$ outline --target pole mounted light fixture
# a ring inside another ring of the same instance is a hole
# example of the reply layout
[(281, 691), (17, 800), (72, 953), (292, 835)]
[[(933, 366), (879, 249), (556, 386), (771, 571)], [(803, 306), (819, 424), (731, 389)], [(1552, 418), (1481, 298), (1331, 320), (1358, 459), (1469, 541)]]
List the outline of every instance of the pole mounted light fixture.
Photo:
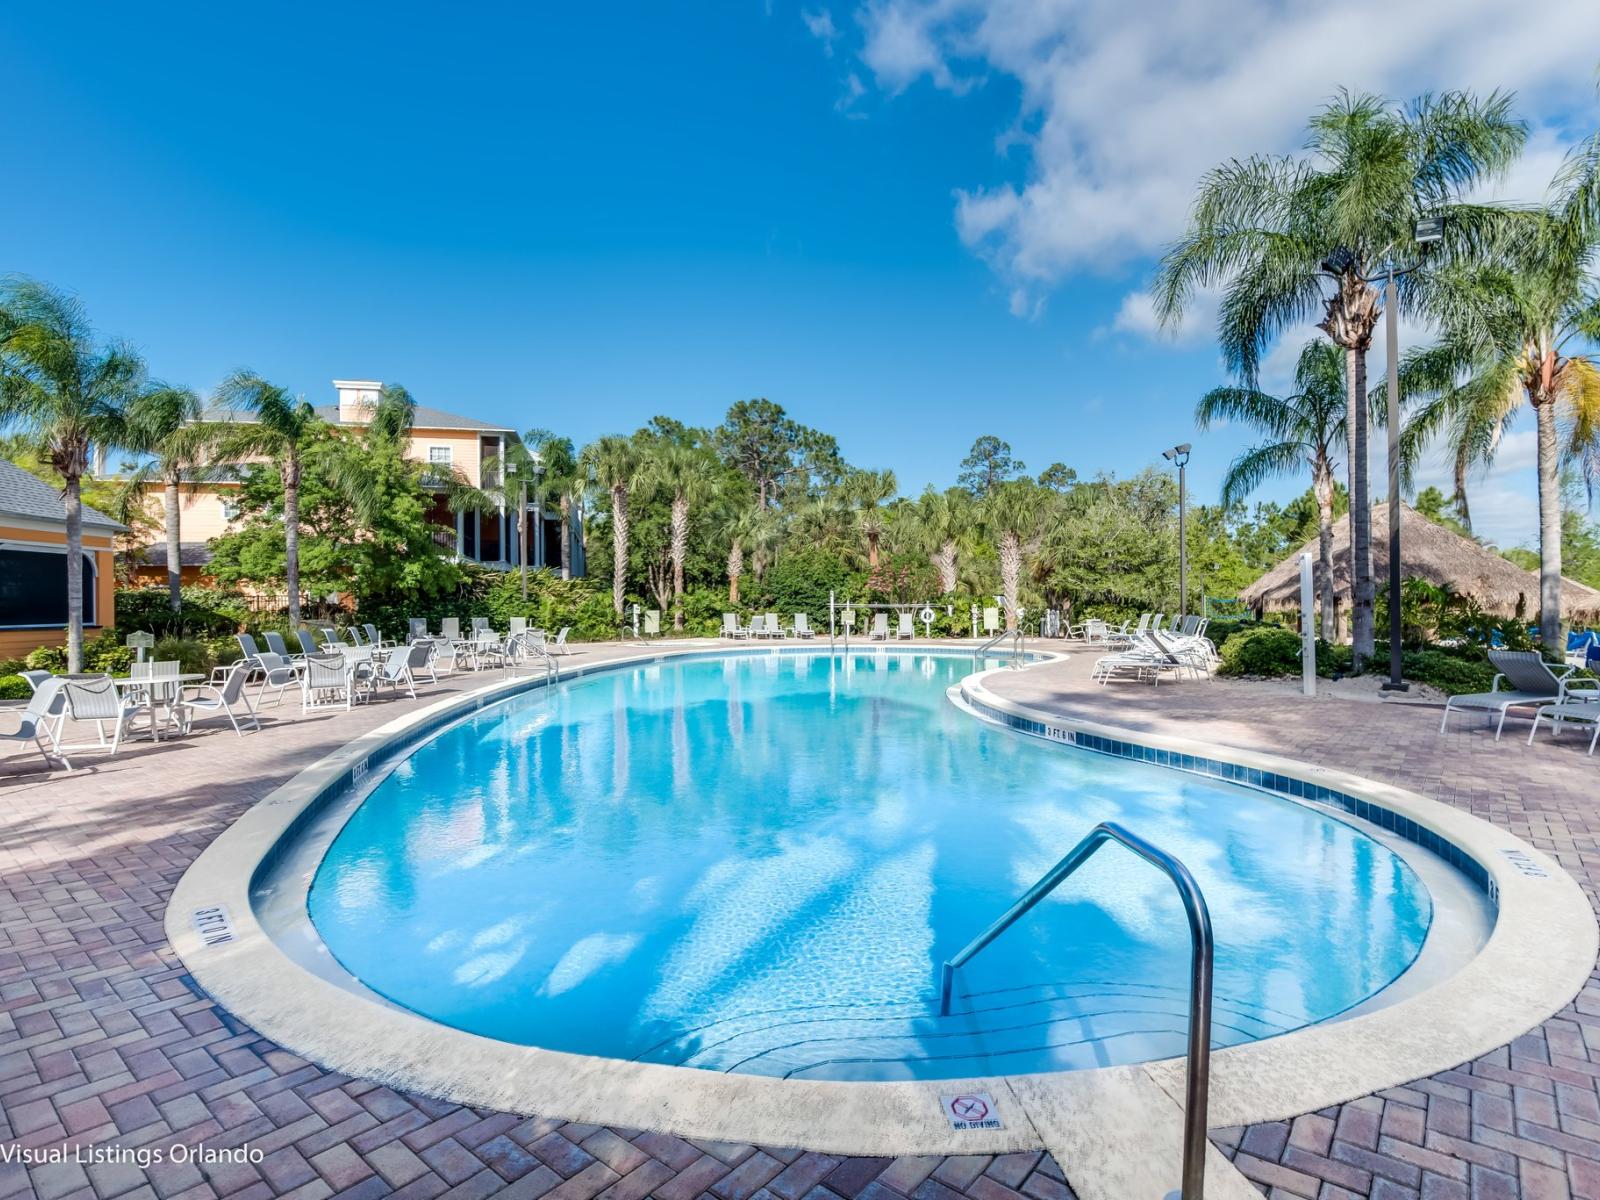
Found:
[(1192, 448), (1191, 444), (1184, 443), (1162, 452), (1164, 458), (1178, 467), (1179, 479), (1179, 539), (1180, 561), (1179, 614), (1180, 620), (1187, 615), (1187, 557), (1186, 534), (1186, 468)]

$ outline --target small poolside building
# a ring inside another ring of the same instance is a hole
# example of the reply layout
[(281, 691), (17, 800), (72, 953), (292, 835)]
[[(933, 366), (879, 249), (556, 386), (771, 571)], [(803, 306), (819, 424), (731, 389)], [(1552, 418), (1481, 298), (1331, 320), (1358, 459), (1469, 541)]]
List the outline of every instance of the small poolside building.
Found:
[[(1402, 579), (1419, 578), (1472, 599), (1486, 612), (1500, 617), (1534, 619), (1539, 609), (1539, 580), (1536, 572), (1525, 570), (1470, 538), (1435, 523), (1402, 504), (1401, 519)], [(1270, 612), (1298, 611), (1300, 603), (1299, 556), (1306, 552), (1312, 556), (1315, 587), (1322, 587), (1318, 540), (1313, 539), (1247, 587), (1239, 597), (1258, 617)], [(1348, 634), (1352, 581), (1349, 521), (1342, 517), (1335, 520), (1332, 551), (1336, 617), (1341, 636)], [(1562, 620), (1600, 623), (1600, 591), (1565, 577), (1562, 583)], [(1387, 581), (1388, 547), (1388, 505), (1379, 503), (1372, 509), (1372, 556), (1375, 581), (1380, 591)]]
[[(0, 458), (0, 658), (19, 657), (40, 646), (64, 644), (67, 619), (66, 514), (63, 500), (56, 487), (10, 462)], [(126, 527), (86, 505), (82, 509), (83, 573), (83, 615), (86, 637), (114, 624), (114, 539)]]

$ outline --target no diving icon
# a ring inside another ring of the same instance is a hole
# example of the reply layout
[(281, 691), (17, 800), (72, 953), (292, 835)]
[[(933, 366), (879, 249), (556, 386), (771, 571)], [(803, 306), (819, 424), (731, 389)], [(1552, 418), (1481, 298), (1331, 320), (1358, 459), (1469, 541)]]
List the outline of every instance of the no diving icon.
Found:
[(940, 1099), (944, 1113), (952, 1129), (959, 1130), (998, 1129), (1004, 1128), (993, 1099), (986, 1091), (951, 1095), (942, 1095)]

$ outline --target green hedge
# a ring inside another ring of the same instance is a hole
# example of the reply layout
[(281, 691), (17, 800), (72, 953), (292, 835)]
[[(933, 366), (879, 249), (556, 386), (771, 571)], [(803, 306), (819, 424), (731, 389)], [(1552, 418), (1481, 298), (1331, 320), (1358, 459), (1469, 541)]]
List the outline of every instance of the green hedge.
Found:
[(1232, 676), (1279, 676), (1299, 674), (1302, 668), (1300, 638), (1290, 631), (1270, 626), (1256, 626), (1233, 633), (1221, 646), (1219, 651), (1221, 662), (1219, 673)]
[(123, 589), (116, 594), (116, 618), (118, 627), (149, 632), (159, 636), (215, 637), (235, 634), (250, 623), (253, 615), (249, 603), (238, 593), (215, 588), (185, 587), (180, 592), (180, 612), (174, 613), (169, 607), (169, 591), (164, 588)]
[(33, 695), (33, 689), (28, 682), (19, 674), (7, 674), (0, 677), (0, 700), (9, 700), (28, 699)]

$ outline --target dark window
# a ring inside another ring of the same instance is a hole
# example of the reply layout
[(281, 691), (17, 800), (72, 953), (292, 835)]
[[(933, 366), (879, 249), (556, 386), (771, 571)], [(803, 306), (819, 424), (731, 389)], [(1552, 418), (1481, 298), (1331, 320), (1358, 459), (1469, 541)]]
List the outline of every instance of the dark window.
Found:
[[(67, 625), (67, 558), (65, 554), (18, 549), (12, 546), (0, 548), (0, 627), (63, 626)], [(85, 554), (82, 582), (84, 625), (95, 625), (95, 578), (92, 555)]]

